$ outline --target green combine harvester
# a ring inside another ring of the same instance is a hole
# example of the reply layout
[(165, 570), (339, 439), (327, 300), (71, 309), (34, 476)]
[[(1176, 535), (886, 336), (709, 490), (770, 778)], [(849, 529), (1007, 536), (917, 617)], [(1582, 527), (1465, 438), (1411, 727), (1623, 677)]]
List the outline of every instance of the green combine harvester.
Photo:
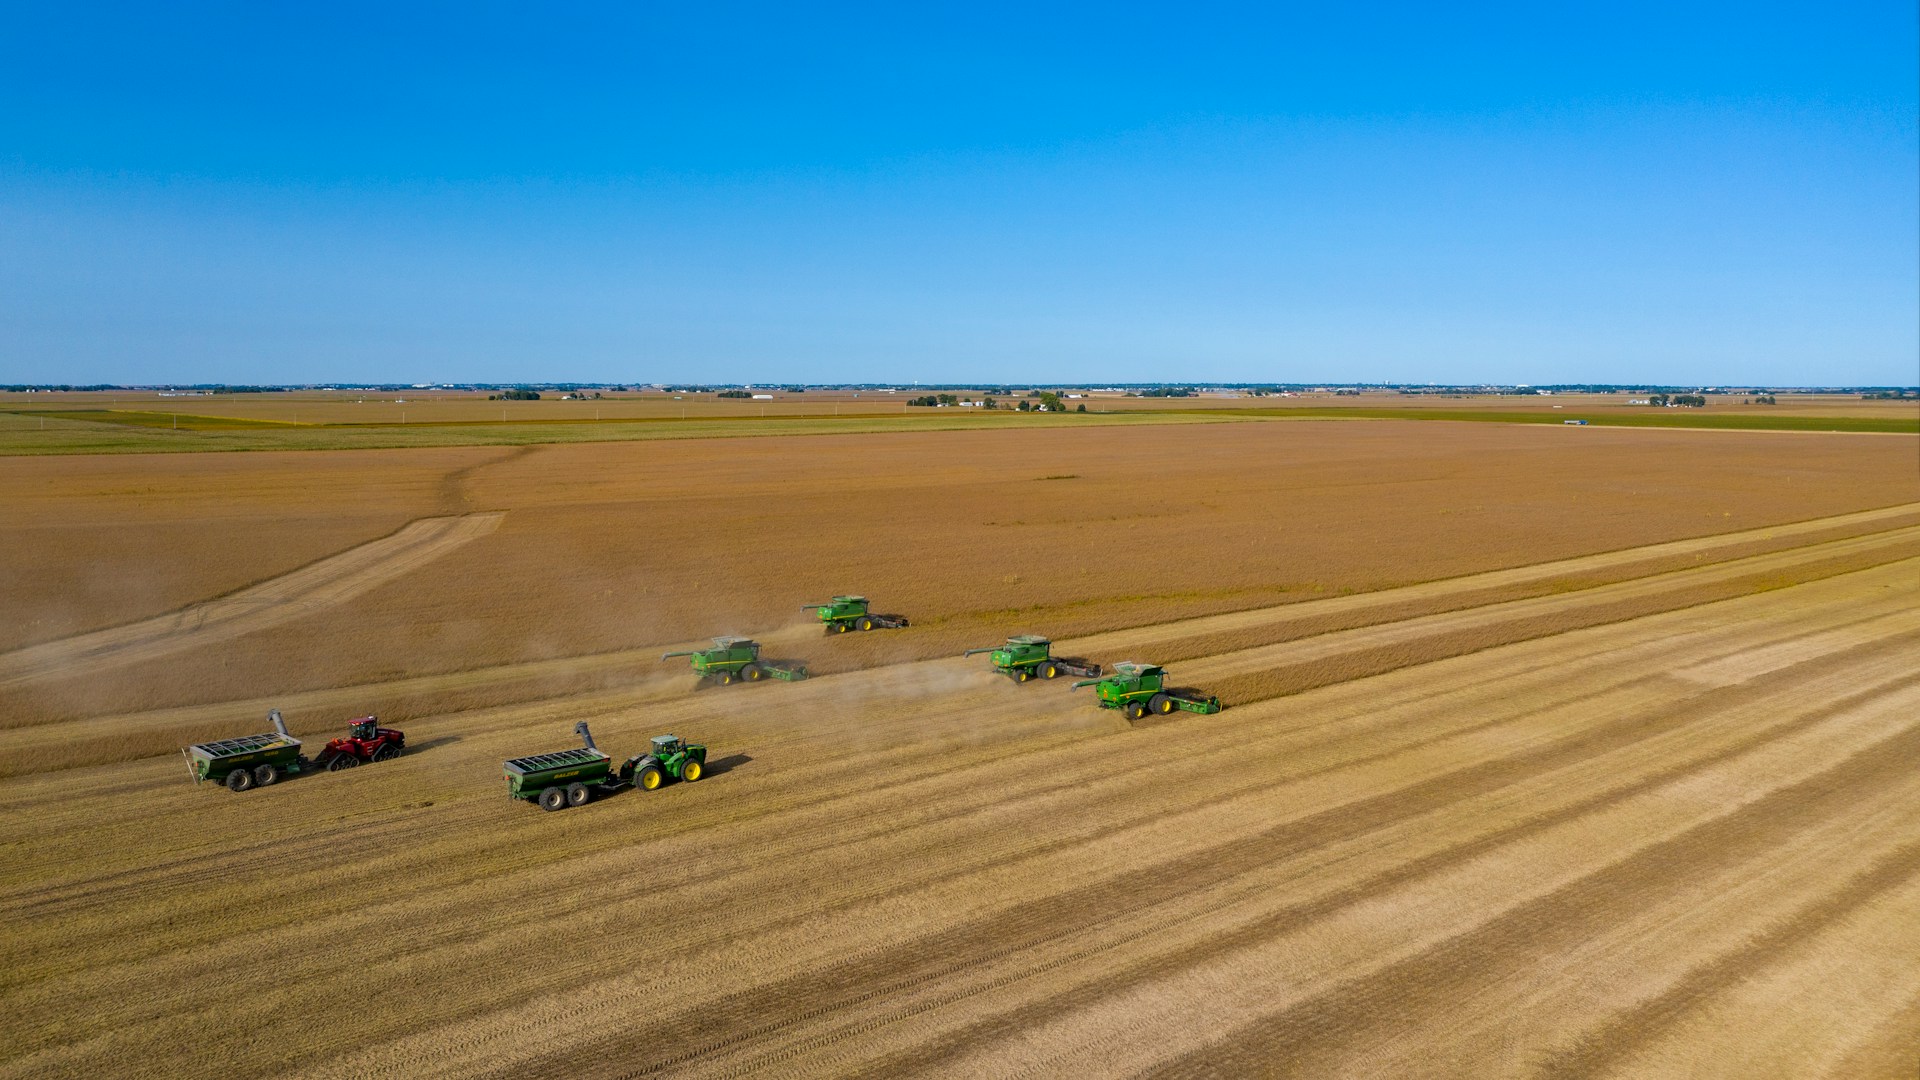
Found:
[(866, 631), (874, 629), (906, 628), (910, 622), (904, 615), (872, 613), (865, 596), (841, 595), (826, 603), (802, 605), (801, 610), (815, 610), (827, 633), (845, 633), (853, 630)]
[(1010, 636), (1002, 646), (966, 650), (963, 656), (988, 652), (995, 671), (1022, 683), (1034, 677), (1052, 679), (1064, 674), (1079, 676), (1099, 676), (1102, 672), (1100, 665), (1075, 657), (1052, 657), (1050, 639), (1035, 635)]
[(1217, 696), (1208, 696), (1191, 689), (1165, 686), (1166, 672), (1161, 666), (1122, 661), (1114, 665), (1114, 672), (1098, 679), (1086, 679), (1073, 684), (1073, 690), (1090, 685), (1095, 686), (1099, 707), (1120, 709), (1129, 722), (1139, 720), (1150, 712), (1163, 715), (1179, 710), (1203, 714), (1219, 713), (1223, 707)]
[(677, 657), (689, 657), (693, 674), (703, 683), (710, 682), (725, 686), (737, 681), (754, 682), (769, 678), (792, 682), (806, 679), (809, 673), (803, 662), (763, 660), (760, 655), (760, 645), (751, 639), (740, 637), (716, 637), (710, 649), (663, 653), (662, 661)]
[(697, 782), (705, 772), (706, 746), (686, 743), (672, 734), (652, 738), (650, 752), (630, 758), (615, 769), (612, 758), (597, 748), (586, 721), (577, 722), (574, 729), (584, 742), (582, 747), (513, 759), (503, 763), (509, 797), (536, 802), (548, 812), (584, 805), (596, 795), (608, 795), (629, 787), (651, 791), (659, 788), (669, 779)]

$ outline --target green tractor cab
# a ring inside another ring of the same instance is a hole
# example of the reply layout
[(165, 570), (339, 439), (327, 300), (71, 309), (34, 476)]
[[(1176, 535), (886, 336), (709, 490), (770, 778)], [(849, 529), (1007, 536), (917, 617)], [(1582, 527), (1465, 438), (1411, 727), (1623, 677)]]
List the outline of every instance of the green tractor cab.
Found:
[(1097, 704), (1102, 708), (1119, 709), (1129, 721), (1136, 721), (1151, 713), (1167, 715), (1179, 710), (1203, 714), (1219, 713), (1223, 707), (1217, 696), (1205, 695), (1193, 689), (1167, 686), (1165, 669), (1161, 666), (1122, 661), (1114, 665), (1113, 672), (1101, 678), (1083, 680), (1073, 684), (1073, 689), (1091, 685), (1096, 688)]
[(700, 744), (688, 744), (675, 735), (653, 737), (650, 752), (632, 757), (615, 769), (612, 758), (597, 748), (586, 721), (577, 722), (574, 729), (584, 742), (581, 747), (511, 759), (503, 766), (509, 797), (536, 802), (548, 812), (584, 805), (596, 795), (608, 795), (629, 787), (655, 791), (668, 779), (696, 781), (702, 777), (708, 748)]
[(663, 653), (662, 661), (677, 657), (689, 657), (693, 674), (702, 682), (729, 685), (736, 681), (755, 682), (770, 678), (791, 682), (808, 678), (807, 668), (803, 662), (763, 660), (760, 655), (760, 645), (751, 639), (740, 637), (716, 637), (711, 649)]
[(1079, 676), (1099, 676), (1102, 670), (1100, 665), (1075, 657), (1052, 657), (1050, 639), (1035, 635), (1016, 635), (1008, 638), (1003, 645), (968, 650), (962, 655), (970, 656), (980, 653), (990, 653), (990, 660), (996, 672), (1007, 676), (1017, 682), (1025, 682), (1034, 677), (1053, 679), (1063, 674)]
[(826, 603), (802, 605), (801, 610), (814, 610), (827, 633), (844, 633), (855, 630), (864, 631), (880, 628), (906, 628), (910, 622), (904, 615), (872, 613), (866, 596), (840, 595)]

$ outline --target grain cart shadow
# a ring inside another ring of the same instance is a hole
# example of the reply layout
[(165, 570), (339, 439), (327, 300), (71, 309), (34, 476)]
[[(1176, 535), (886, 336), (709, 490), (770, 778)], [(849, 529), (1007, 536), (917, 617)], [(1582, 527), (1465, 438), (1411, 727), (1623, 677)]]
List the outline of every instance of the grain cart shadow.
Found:
[(751, 763), (753, 759), (749, 756), (744, 754), (733, 754), (725, 757), (707, 761), (705, 765), (705, 775), (710, 778), (723, 775), (740, 766)]

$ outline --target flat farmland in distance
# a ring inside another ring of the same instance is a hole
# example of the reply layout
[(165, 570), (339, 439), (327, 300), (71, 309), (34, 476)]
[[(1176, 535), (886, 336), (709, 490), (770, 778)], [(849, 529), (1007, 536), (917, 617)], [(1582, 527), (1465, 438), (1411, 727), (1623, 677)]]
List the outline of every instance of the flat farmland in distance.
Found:
[[(38, 621), (0, 644), (0, 996), (0, 1077), (111, 1074), (466, 1077), (1032, 1075), (1911, 1077), (1920, 1015), (1920, 437), (1378, 420), (951, 431), (334, 452), (17, 457), (0, 462), (6, 602)], [(258, 730), (276, 705), (311, 748), (363, 711), (407, 729), (400, 760), (239, 793), (188, 783), (176, 746)], [(578, 719), (618, 758), (668, 730), (711, 747), (709, 777), (549, 814), (501, 794), (503, 759), (568, 746)], [(1158, 661), (1229, 708), (1129, 723), (1055, 681), (1017, 685), (958, 653), (1023, 631), (1052, 635), (1065, 655)], [(700, 689), (663, 649), (720, 633), (748, 633), (817, 672), (809, 681)], [(798, 606), (861, 591), (912, 628), (826, 637)]]

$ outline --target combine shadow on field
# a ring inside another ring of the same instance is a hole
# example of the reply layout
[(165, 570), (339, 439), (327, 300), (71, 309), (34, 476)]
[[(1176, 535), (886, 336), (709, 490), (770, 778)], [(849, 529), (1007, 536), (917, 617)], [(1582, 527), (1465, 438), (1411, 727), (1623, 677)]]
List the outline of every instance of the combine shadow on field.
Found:
[(712, 777), (723, 775), (738, 767), (749, 763), (753, 760), (750, 756), (743, 754), (733, 754), (728, 756), (707, 761), (705, 765), (705, 776)]

